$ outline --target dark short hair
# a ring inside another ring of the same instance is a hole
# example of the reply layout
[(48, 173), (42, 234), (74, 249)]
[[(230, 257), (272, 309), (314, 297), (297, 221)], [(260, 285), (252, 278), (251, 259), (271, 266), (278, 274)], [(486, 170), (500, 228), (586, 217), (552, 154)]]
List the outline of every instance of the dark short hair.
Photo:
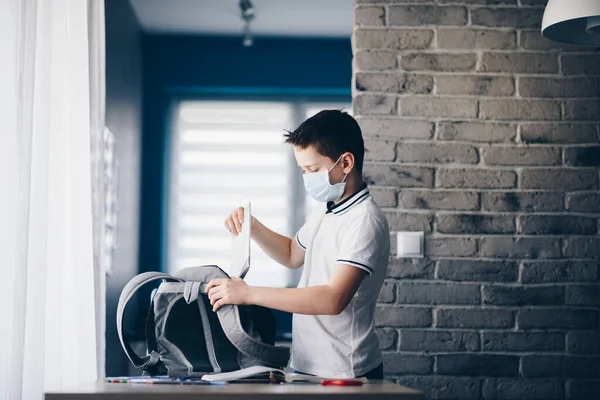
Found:
[(349, 152), (353, 154), (355, 161), (355, 165), (359, 175), (362, 175), (364, 155), (364, 142), (361, 130), (355, 119), (347, 113), (340, 110), (323, 110), (305, 121), (300, 126), (294, 130), (285, 134), (285, 142), (297, 146), (304, 149), (313, 144), (319, 153), (330, 158), (335, 161), (345, 152)]

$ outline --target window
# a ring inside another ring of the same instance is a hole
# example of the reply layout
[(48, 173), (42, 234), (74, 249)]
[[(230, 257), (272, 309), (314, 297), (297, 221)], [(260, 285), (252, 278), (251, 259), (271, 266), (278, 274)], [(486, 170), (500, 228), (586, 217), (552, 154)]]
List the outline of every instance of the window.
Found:
[[(306, 196), (299, 171), (291, 147), (283, 142), (284, 129), (294, 129), (306, 118), (325, 108), (343, 108), (348, 111), (350, 106), (339, 104), (279, 102), (234, 101), (183, 101), (177, 106), (172, 134), (169, 205), (168, 244), (168, 267), (169, 273), (181, 268), (206, 264), (215, 264), (228, 271), (231, 237), (223, 225), (225, 217), (236, 207), (250, 200), (253, 214), (273, 231), (292, 237), (306, 219), (306, 208), (314, 205), (314, 201)], [(252, 268), (245, 280), (254, 285), (283, 287), (296, 285), (300, 272), (283, 268), (270, 259), (257, 245), (252, 243)]]

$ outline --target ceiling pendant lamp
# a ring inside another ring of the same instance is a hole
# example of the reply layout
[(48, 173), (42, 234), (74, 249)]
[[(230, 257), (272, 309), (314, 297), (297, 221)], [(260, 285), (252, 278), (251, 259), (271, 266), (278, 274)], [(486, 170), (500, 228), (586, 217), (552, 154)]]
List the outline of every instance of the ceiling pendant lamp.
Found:
[(546, 6), (542, 23), (542, 35), (547, 38), (554, 41), (582, 45), (600, 45), (600, 0), (549, 0)]

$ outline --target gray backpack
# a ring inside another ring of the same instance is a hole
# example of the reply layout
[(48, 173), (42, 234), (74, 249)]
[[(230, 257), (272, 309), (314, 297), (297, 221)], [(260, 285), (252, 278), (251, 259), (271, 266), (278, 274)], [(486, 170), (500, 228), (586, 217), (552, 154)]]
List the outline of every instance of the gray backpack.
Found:
[[(213, 312), (204, 287), (213, 279), (230, 277), (217, 266), (210, 265), (183, 269), (172, 275), (156, 272), (146, 272), (135, 277), (124, 287), (119, 300), (117, 314), (117, 328), (120, 341), (129, 359), (135, 365), (149, 375), (190, 376), (232, 371), (252, 366), (260, 365), (278, 368), (286, 368), (290, 356), (288, 348), (274, 346), (275, 324), (271, 310), (255, 306), (238, 306), (230, 305), (222, 306), (217, 312)], [(153, 296), (147, 319), (146, 332), (146, 354), (141, 357), (134, 352), (131, 346), (123, 337), (123, 317), (126, 305), (138, 289), (146, 284), (157, 280), (163, 280)]]

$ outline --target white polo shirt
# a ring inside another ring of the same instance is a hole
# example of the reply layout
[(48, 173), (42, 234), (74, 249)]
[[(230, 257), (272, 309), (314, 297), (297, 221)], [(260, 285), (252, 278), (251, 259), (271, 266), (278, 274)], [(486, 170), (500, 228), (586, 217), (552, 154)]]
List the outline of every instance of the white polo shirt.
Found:
[(294, 314), (291, 367), (301, 372), (331, 378), (348, 378), (363, 375), (379, 365), (382, 360), (373, 320), (376, 302), (386, 274), (390, 249), (388, 221), (365, 187), (338, 204), (319, 205), (296, 235), (296, 241), (305, 251), (304, 268), (298, 288), (327, 284), (334, 270), (340, 263), (350, 265), (368, 272), (356, 294), (347, 307), (338, 315), (308, 315)]

